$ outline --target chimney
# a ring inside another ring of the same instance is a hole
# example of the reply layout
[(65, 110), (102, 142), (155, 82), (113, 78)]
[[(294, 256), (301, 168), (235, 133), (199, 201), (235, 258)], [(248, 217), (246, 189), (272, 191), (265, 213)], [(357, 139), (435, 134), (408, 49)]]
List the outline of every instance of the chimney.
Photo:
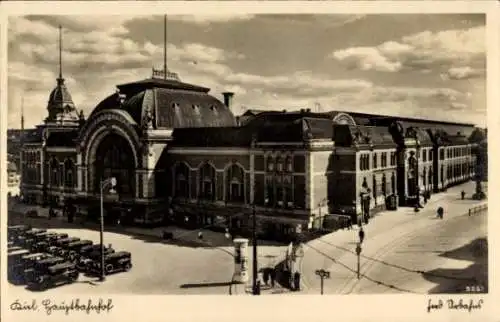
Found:
[(231, 108), (232, 102), (232, 101), (234, 94), (233, 92), (224, 92), (222, 93), (224, 100), (224, 104), (229, 108)]

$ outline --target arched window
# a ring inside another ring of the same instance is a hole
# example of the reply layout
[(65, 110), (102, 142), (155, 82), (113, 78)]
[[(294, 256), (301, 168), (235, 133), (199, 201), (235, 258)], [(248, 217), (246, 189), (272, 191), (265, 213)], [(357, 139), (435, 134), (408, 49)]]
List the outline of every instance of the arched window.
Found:
[(275, 199), (275, 195), (274, 182), (273, 177), (266, 177), (265, 199), (265, 205), (268, 206), (274, 206), (276, 198)]
[(74, 174), (74, 165), (72, 160), (67, 158), (64, 164), (64, 170), (65, 178), (64, 182), (66, 187), (73, 187), (74, 185), (73, 172)]
[(384, 173), (382, 177), (382, 186), (381, 184), (382, 190), (382, 195), (385, 197), (387, 194), (387, 183), (386, 174)]
[(272, 157), (270, 155), (267, 159), (267, 171), (272, 172), (270, 171), (274, 171), (274, 161)]
[(289, 172), (293, 172), (293, 168), (292, 159), (291, 157), (287, 157), (286, 160), (286, 171)]
[(175, 196), (185, 198), (189, 198), (189, 175), (190, 171), (188, 166), (183, 162), (176, 164), (174, 171), (175, 185)]
[(281, 157), (277, 157), (276, 162), (276, 169), (278, 172), (282, 172), (283, 170), (283, 159)]
[(58, 186), (60, 185), (59, 178), (59, 161), (56, 159), (58, 158), (52, 158), (51, 162), (50, 163), (50, 178), (51, 178), (50, 182), (51, 186)]
[(236, 164), (234, 164), (227, 168), (226, 173), (226, 200), (233, 202), (244, 202), (244, 171), (242, 167)]
[(214, 167), (207, 163), (204, 163), (200, 170), (200, 174), (199, 178), (200, 180), (199, 184), (200, 190), (200, 199), (215, 200), (215, 186), (216, 172)]
[(431, 187), (432, 189), (433, 179), (432, 167), (429, 168), (428, 177), (428, 183), (429, 187)]

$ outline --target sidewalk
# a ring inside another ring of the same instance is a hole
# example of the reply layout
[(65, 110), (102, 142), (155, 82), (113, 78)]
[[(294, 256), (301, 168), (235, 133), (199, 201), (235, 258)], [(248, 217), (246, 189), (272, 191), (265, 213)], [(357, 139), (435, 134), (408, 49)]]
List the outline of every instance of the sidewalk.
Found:
[[(486, 204), (488, 200), (478, 201), (468, 199), (460, 201), (460, 191), (465, 190), (470, 199), (473, 183), (469, 182), (462, 185), (450, 188), (446, 191), (432, 196), (427, 205), (416, 214), (412, 208), (400, 208), (396, 211), (383, 211), (370, 220), (369, 224), (364, 226), (366, 237), (362, 246), (361, 261), (361, 273), (370, 266), (363, 256), (370, 257), (375, 257), (389, 251), (399, 243), (417, 234), (424, 229), (434, 226), (436, 222), (429, 219), (436, 218), (436, 210), (440, 205), (445, 209), (444, 222), (453, 218), (467, 213), (469, 208), (480, 204)], [(302, 273), (302, 293), (318, 294), (320, 286), (319, 278), (314, 273), (316, 269), (322, 268), (330, 271), (330, 278), (327, 284), (329, 294), (344, 294), (350, 292), (357, 280), (356, 276), (357, 258), (355, 251), (356, 245), (359, 240), (358, 234), (359, 228), (355, 225), (353, 230), (345, 230), (337, 231), (307, 243), (305, 250), (305, 256), (301, 263), (300, 269)]]

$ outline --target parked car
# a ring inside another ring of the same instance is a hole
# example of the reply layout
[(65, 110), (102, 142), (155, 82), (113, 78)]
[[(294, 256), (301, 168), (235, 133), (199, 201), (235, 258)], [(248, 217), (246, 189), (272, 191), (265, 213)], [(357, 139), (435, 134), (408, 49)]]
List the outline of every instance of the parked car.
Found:
[(22, 284), (26, 282), (25, 275), (25, 271), (33, 267), (36, 262), (52, 257), (48, 254), (42, 253), (35, 253), (33, 254), (29, 254), (23, 255), (20, 261), (19, 260), (19, 265), (17, 265), (11, 269), (10, 274), (11, 272), (11, 280), (15, 281), (18, 284)]
[(32, 267), (25, 269), (24, 274), (26, 283), (33, 283), (37, 278), (37, 274), (40, 272), (44, 272), (48, 267), (52, 266), (66, 262), (67, 261), (63, 258), (59, 257), (48, 257), (48, 258), (37, 261), (33, 263)]
[(48, 253), (54, 256), (58, 256), (62, 250), (62, 248), (57, 246), (49, 246), (46, 251)]
[(9, 282), (14, 283), (19, 283), (20, 277), (20, 272), (23, 272), (24, 268), (23, 256), (28, 255), (29, 251), (25, 249), (19, 249), (8, 254), (8, 260), (7, 258), (8, 268), (7, 276)]
[(17, 240), (18, 237), (24, 235), (25, 232), (31, 230), (31, 226), (25, 225), (16, 225), (14, 226), (9, 226), (8, 229), (8, 239), (9, 241), (13, 241)]
[(61, 253), (61, 257), (63, 257), (73, 262), (79, 258), (80, 252), (83, 247), (92, 246), (93, 242), (89, 240), (80, 240), (75, 242), (74, 242), (67, 245)]
[[(121, 251), (110, 254), (106, 255), (104, 259), (105, 271), (106, 275), (117, 272), (122, 271), (128, 271), (132, 268), (131, 252)], [(93, 260), (90, 266), (90, 273), (99, 275), (101, 272), (101, 263), (100, 259), (96, 259), (98, 260)]]
[(32, 229), (28, 231), (26, 231), (24, 235), (18, 238), (18, 242), (17, 244), (23, 247), (28, 249), (41, 238), (43, 238), (44, 234), (45, 232), (46, 234), (46, 229)]
[(79, 278), (79, 273), (74, 264), (69, 262), (62, 263), (51, 266), (44, 268), (37, 268), (35, 271), (35, 279), (29, 282), (29, 287), (34, 288), (41, 290), (45, 290), (52, 287), (75, 282)]
[[(77, 269), (82, 272), (91, 272), (91, 267), (94, 261), (100, 261), (101, 255), (101, 249), (100, 244), (96, 244), (82, 248), (80, 252), (80, 256), (77, 260)], [(104, 247), (104, 255), (106, 256), (110, 254), (115, 253), (114, 249), (110, 247)]]
[(9, 254), (16, 251), (23, 249), (24, 249), (23, 247), (19, 246), (9, 246), (8, 249), (8, 254)]
[(56, 233), (56, 234), (48, 236), (47, 239), (49, 246), (54, 246), (57, 244), (58, 240), (65, 239), (69, 237), (68, 234), (64, 233)]
[(56, 246), (61, 248), (65, 248), (68, 244), (76, 242), (80, 240), (80, 238), (74, 237), (67, 237), (69, 238), (65, 238), (57, 240), (54, 244)]
[(41, 241), (31, 245), (30, 251), (35, 253), (42, 252), (47, 252), (47, 251), (49, 247), (49, 243), (46, 241)]

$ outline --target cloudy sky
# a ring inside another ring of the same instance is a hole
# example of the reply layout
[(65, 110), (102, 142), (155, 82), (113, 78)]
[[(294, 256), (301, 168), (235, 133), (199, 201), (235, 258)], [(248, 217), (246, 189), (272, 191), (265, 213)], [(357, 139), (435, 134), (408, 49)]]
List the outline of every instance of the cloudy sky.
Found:
[[(221, 98), (220, 92), (235, 91), (234, 110), (237, 115), (249, 108), (281, 110), (307, 108), (322, 110), (342, 110), (470, 122), (481, 125), (486, 124), (486, 94), (485, 16), (448, 14), (419, 15), (311, 15), (168, 16), (168, 68), (178, 73), (182, 81), (210, 87), (213, 95)], [(19, 127), (21, 97), (24, 97), (26, 127), (40, 123), (47, 116), (46, 107), (49, 94), (56, 84), (58, 69), (58, 24), (63, 26), (63, 73), (75, 104), (88, 115), (98, 102), (115, 91), (115, 85), (150, 77), (152, 65), (160, 68), (163, 63), (163, 16), (25, 16), (9, 18), (8, 77), (9, 86), (8, 127)]]

